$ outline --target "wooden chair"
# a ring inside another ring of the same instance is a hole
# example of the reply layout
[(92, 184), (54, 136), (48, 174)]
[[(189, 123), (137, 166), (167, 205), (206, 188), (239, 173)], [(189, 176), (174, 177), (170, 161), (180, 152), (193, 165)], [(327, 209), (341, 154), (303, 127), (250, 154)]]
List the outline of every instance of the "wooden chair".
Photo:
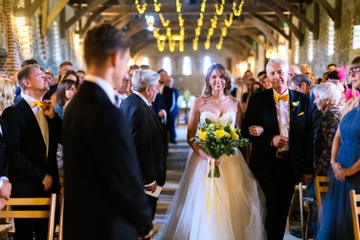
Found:
[(64, 205), (64, 193), (63, 191), (60, 195), (60, 206), (59, 227), (58, 237), (57, 240), (63, 240), (63, 221)]
[(350, 200), (352, 216), (354, 233), (355, 240), (360, 240), (359, 220), (358, 216), (360, 213), (360, 207), (357, 206), (357, 203), (360, 202), (360, 194), (355, 194), (355, 190), (350, 190), (349, 195), (350, 193)]
[[(328, 192), (328, 189), (329, 177), (325, 176), (321, 176), (315, 175), (315, 192), (317, 208), (320, 216), (321, 216), (322, 210), (322, 194)], [(318, 219), (320, 220), (320, 223), (322, 223), (322, 219)]]
[(0, 218), (49, 218), (48, 235), (48, 240), (54, 240), (55, 211), (56, 205), (56, 194), (53, 193), (50, 198), (12, 198), (6, 201), (5, 205), (8, 206), (41, 206), (39, 205), (45, 206), (47, 205), (51, 208), (48, 210), (12, 210), (0, 211)]

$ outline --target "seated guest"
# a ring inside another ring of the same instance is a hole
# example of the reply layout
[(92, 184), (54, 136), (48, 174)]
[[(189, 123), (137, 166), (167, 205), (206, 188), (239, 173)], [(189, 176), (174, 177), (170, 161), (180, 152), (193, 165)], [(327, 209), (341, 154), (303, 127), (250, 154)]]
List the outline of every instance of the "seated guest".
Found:
[(266, 90), (270, 89), (272, 88), (272, 84), (270, 80), (266, 75), (262, 80), (261, 82), (263, 86), (263, 89)]
[[(61, 81), (65, 80), (69, 80), (74, 81), (78, 89), (80, 82), (79, 78), (75, 71), (71, 70), (70, 70), (66, 72), (65, 73), (61, 78), (60, 81), (57, 85), (58, 86)], [(50, 99), (53, 103), (55, 105), (57, 103), (56, 98), (57, 92), (56, 92), (51, 95)]]
[(13, 82), (11, 80), (3, 78), (0, 78), (0, 116), (5, 109), (6, 108), (14, 104), (15, 92), (15, 86)]
[(74, 81), (73, 80), (65, 79), (66, 80), (62, 80), (58, 85), (58, 86), (56, 94), (56, 100), (55, 111), (59, 116), (59, 117), (63, 119), (63, 108), (68, 101), (72, 99), (78, 88), (78, 84)]
[[(128, 119), (133, 142), (136, 150), (141, 171), (144, 188), (148, 191), (152, 192), (156, 191), (157, 186), (163, 186), (165, 182), (166, 168), (166, 151), (165, 147), (166, 137), (165, 133), (157, 117), (150, 106), (150, 105), (155, 99), (159, 91), (159, 74), (150, 70), (135, 70), (132, 81), (133, 85), (133, 93), (122, 102), (120, 109)], [(148, 203), (152, 210), (152, 214), (154, 219), (157, 202), (157, 198), (148, 194)]]

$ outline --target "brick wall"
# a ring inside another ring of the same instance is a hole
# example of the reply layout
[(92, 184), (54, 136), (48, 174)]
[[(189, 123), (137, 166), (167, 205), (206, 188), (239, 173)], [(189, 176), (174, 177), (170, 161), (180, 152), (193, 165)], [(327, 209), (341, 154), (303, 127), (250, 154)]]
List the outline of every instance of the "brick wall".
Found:
[[(30, 42), (30, 51), (29, 56), (24, 55), (24, 51), (26, 43), (22, 35), (23, 33), (17, 28), (17, 20), (14, 16), (14, 11), (19, 7), (23, 7), (24, 3), (23, 1), (3, 0), (0, 3), (0, 31), (4, 31), (7, 45), (7, 50), (8, 54), (7, 58), (0, 58), (0, 73), (5, 73), (6, 75), (20, 69), (22, 61), (29, 58), (33, 58), (37, 60), (42, 68), (47, 69), (52, 69), (57, 74), (59, 64), (64, 61), (69, 60), (74, 63), (74, 68), (84, 68), (83, 63), (77, 59), (83, 55), (74, 52), (74, 30), (72, 26), (68, 31), (65, 38), (60, 38), (59, 25), (59, 15), (49, 28), (45, 37), (41, 37), (40, 9), (31, 17), (28, 31)], [(67, 7), (66, 12), (69, 16), (73, 16), (73, 10)], [(49, 4), (50, 9), (54, 6), (57, 0), (51, 0)]]

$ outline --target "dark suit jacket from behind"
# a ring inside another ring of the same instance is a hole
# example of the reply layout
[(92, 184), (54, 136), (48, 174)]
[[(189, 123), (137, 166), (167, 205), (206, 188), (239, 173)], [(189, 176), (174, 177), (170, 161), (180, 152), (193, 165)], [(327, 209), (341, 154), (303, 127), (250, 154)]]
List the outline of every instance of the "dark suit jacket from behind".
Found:
[[(52, 119), (47, 118), (49, 133), (49, 144), (48, 155), (46, 158), (46, 145), (43, 139), (40, 127), (32, 110), (26, 101), (23, 99), (18, 103), (5, 109), (2, 116), (9, 135), (10, 154), (8, 172), (9, 178), (12, 184), (12, 197), (49, 197), (51, 192), (59, 194), (60, 188), (56, 155), (57, 146), (60, 139), (62, 121), (57, 115)], [(50, 191), (44, 191), (44, 186), (42, 182), (46, 174), (52, 175), (53, 183)]]
[[(273, 136), (280, 135), (275, 103), (273, 96), (273, 88), (253, 95), (250, 98), (249, 103), (242, 126), (241, 132), (244, 137), (249, 138), (252, 143), (252, 153), (250, 161), (250, 168), (253, 170), (268, 169), (272, 162), (271, 157), (275, 157), (277, 149), (271, 145)], [(290, 112), (290, 123), (289, 142), (290, 160), (294, 178), (298, 183), (301, 177), (301, 173), (313, 174), (313, 169), (312, 160), (313, 156), (312, 145), (312, 110), (310, 105), (308, 96), (304, 94), (295, 91), (289, 90)], [(264, 131), (259, 137), (250, 136), (248, 128), (254, 125), (262, 126)], [(292, 103), (299, 101), (300, 105), (296, 107), (292, 106)]]
[(0, 123), (2, 131), (2, 133), (0, 136), (0, 176), (7, 176), (7, 169), (10, 151), (10, 148), (8, 135), (7, 130), (3, 121), (2, 117), (0, 117)]
[(152, 216), (142, 184), (140, 170), (132, 142), (127, 119), (116, 106), (112, 104), (105, 92), (96, 84), (85, 80), (78, 92), (68, 105), (64, 119), (63, 144), (64, 154), (65, 190), (64, 229), (64, 236), (66, 240), (91, 239), (134, 240), (149, 233), (152, 228)]
[(165, 134), (160, 123), (155, 115), (150, 108), (139, 96), (133, 93), (123, 101), (120, 107), (120, 109), (128, 119), (133, 141), (136, 151), (142, 175), (143, 185), (150, 184), (156, 180), (158, 185), (163, 186), (165, 182), (166, 170), (166, 151), (164, 147), (166, 141)]

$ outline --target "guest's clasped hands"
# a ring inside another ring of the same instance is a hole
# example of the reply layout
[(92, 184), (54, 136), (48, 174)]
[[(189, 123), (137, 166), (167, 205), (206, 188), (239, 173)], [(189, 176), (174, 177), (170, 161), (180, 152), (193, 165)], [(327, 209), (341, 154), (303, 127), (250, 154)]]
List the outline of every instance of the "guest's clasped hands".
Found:
[(334, 172), (335, 178), (340, 181), (344, 182), (346, 181), (346, 177), (351, 176), (350, 168), (342, 168), (339, 162), (336, 161), (331, 165)]

